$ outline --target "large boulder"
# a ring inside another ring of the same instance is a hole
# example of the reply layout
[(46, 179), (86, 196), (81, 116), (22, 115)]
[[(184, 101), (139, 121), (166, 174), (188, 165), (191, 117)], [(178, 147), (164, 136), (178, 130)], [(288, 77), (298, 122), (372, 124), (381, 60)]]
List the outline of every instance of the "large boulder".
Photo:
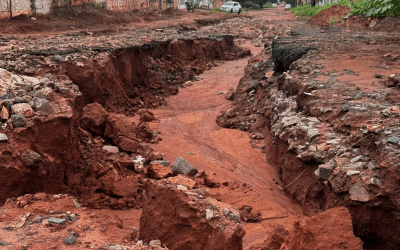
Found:
[(358, 250), (363, 250), (363, 244), (361, 240), (354, 236), (352, 223), (351, 221), (351, 217), (347, 209), (343, 207), (337, 207), (329, 210), (302, 221), (296, 221), (294, 224), (294, 228), (290, 233), (279, 250), (307, 249), (318, 250), (341, 250), (345, 249)]
[(81, 128), (94, 134), (95, 135), (101, 136), (104, 134), (105, 126), (108, 114), (99, 103), (92, 103), (92, 104), (88, 104), (83, 110), (83, 114), (80, 123)]
[(189, 176), (193, 176), (198, 173), (198, 170), (188, 162), (184, 159), (181, 157), (179, 155), (173, 164), (172, 172)]
[[(161, 243), (171, 249), (212, 250), (243, 250), (242, 239), (245, 234), (242, 224), (232, 219), (239, 212), (227, 204), (218, 202), (210, 198), (204, 199), (200, 199), (196, 193), (191, 191), (183, 191), (170, 184), (166, 180), (156, 181), (150, 180), (145, 182), (143, 186), (145, 195), (143, 205), (143, 209), (140, 220), (140, 232), (139, 239), (147, 243), (154, 239), (159, 239)], [(232, 211), (231, 213), (224, 215), (221, 211), (225, 208)], [(214, 204), (209, 202), (217, 202)]]

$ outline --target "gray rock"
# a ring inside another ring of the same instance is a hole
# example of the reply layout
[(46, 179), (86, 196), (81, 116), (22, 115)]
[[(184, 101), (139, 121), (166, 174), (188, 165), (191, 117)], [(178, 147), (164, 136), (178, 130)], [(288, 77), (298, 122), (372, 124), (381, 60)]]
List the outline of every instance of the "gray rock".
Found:
[(170, 163), (169, 161), (161, 160), (157, 160), (155, 161), (151, 161), (150, 164), (155, 163), (161, 164), (165, 166), (166, 167), (168, 167)]
[(388, 142), (392, 143), (397, 144), (400, 142), (400, 137), (389, 137), (388, 140)]
[(352, 150), (354, 151), (353, 152), (356, 154), (361, 154), (361, 149), (360, 148), (356, 148)]
[(22, 154), (21, 158), (23, 162), (24, 162), (26, 166), (31, 167), (39, 167), (42, 161), (42, 156), (36, 152), (32, 150), (29, 149)]
[(210, 220), (214, 218), (214, 215), (212, 210), (208, 209), (206, 209), (206, 220)]
[(350, 192), (350, 199), (355, 201), (368, 202), (370, 199), (370, 195), (358, 181), (357, 183), (356, 183), (350, 187), (349, 194)]
[(360, 171), (358, 170), (350, 170), (345, 173), (349, 176), (357, 174), (360, 174)]
[(65, 236), (64, 243), (64, 244), (69, 245), (70, 245), (74, 244), (77, 239), (78, 238), (74, 235), (70, 235), (66, 237)]
[(16, 103), (25, 103), (25, 99), (21, 97), (16, 97), (14, 98), (15, 102)]
[(48, 100), (41, 98), (33, 98), (32, 100), (34, 104), (34, 110), (46, 113), (52, 113), (53, 111), (53, 109)]
[(377, 168), (376, 164), (372, 161), (370, 161), (367, 165), (368, 169), (371, 171), (375, 170)]
[(357, 156), (350, 160), (351, 163), (355, 163), (361, 160), (362, 156), (363, 155), (358, 155), (360, 156)]
[(173, 164), (172, 172), (177, 172), (177, 173), (189, 176), (194, 176), (198, 171), (197, 169), (188, 162), (181, 157), (179, 155)]
[(325, 142), (327, 143), (325, 144), (330, 145), (338, 145), (342, 142), (341, 141), (340, 139), (333, 139)]
[(11, 117), (11, 121), (14, 127), (16, 128), (20, 127), (24, 127), (26, 123), (26, 118), (21, 114), (15, 114), (17, 115), (12, 115)]
[(105, 145), (107, 146), (103, 146), (103, 150), (105, 150), (109, 152), (110, 153), (119, 153), (119, 148), (115, 146)]
[(53, 78), (53, 75), (51, 73), (47, 73), (43, 76), (46, 78), (50, 78), (49, 79)]
[(149, 242), (149, 246), (161, 246), (161, 241), (159, 240), (153, 240)]
[(373, 185), (381, 187), (383, 185), (381, 180), (378, 179), (373, 177), (373, 178), (370, 179), (370, 184)]
[(228, 215), (229, 220), (236, 222), (239, 222), (239, 218), (240, 220), (239, 216), (231, 212), (229, 212)]
[(347, 112), (349, 111), (349, 106), (348, 105), (344, 105), (342, 108), (342, 111)]
[(251, 91), (255, 90), (255, 91), (260, 88), (262, 88), (262, 83), (258, 81), (253, 81), (249, 82), (247, 87), (245, 91), (247, 92), (245, 93), (249, 93)]
[(325, 164), (323, 165), (319, 165), (317, 170), (315, 170), (314, 174), (318, 177), (322, 178), (327, 180), (332, 175), (333, 171), (331, 166), (329, 165), (325, 165)]
[(0, 246), (4, 246), (13, 245), (10, 243), (8, 243), (0, 239)]
[(62, 219), (51, 217), (50, 219), (49, 217), (47, 221), (51, 224), (61, 225), (65, 225), (66, 221), (66, 219)]
[(8, 138), (6, 134), (2, 133), (0, 133), (0, 142), (7, 142), (8, 140)]
[(119, 245), (111, 246), (107, 249), (109, 250), (123, 250), (124, 249), (121, 245), (117, 244)]
[(222, 212), (224, 216), (227, 216), (229, 212), (230, 211), (226, 208), (224, 208)]

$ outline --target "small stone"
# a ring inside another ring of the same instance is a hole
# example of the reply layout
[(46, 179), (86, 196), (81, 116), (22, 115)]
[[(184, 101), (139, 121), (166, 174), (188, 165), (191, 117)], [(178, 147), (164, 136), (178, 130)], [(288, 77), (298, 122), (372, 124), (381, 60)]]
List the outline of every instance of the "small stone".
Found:
[(330, 165), (319, 165), (317, 170), (313, 173), (318, 177), (328, 180), (331, 175), (332, 175), (333, 171)]
[(73, 203), (76, 208), (81, 208), (81, 204), (79, 203), (75, 200), (73, 200)]
[(32, 150), (29, 149), (23, 153), (21, 157), (23, 162), (24, 162), (27, 167), (39, 167), (42, 161), (42, 156), (36, 152)]
[(356, 183), (350, 187), (349, 194), (350, 192), (350, 199), (356, 201), (367, 202), (370, 200), (370, 196), (369, 194), (359, 182)]
[(8, 138), (6, 134), (2, 133), (0, 133), (0, 142), (7, 142), (8, 140)]
[(239, 218), (240, 220), (239, 216), (231, 212), (229, 212), (228, 215), (229, 220), (236, 222), (239, 222)]
[(360, 174), (360, 171), (358, 170), (350, 170), (345, 173), (349, 176), (357, 174)]
[(78, 238), (74, 235), (70, 235), (66, 237), (65, 236), (64, 243), (64, 244), (69, 245), (70, 245), (74, 244), (77, 239)]
[(166, 166), (164, 167), (168, 167), (170, 163), (169, 161), (159, 160), (155, 160), (157, 161), (151, 161), (150, 164), (155, 163), (156, 163)]
[(375, 170), (377, 167), (377, 165), (372, 161), (370, 161), (367, 165), (368, 169), (371, 171)]
[(56, 218), (51, 217), (50, 219), (49, 217), (47, 221), (51, 224), (61, 225), (65, 225), (66, 221), (66, 219), (62, 219)]
[(132, 162), (134, 163), (134, 170), (137, 172), (143, 172), (144, 170), (144, 165), (143, 165), (146, 160), (146, 159), (141, 156), (142, 155), (138, 155), (132, 158)]
[(224, 216), (227, 216), (229, 212), (230, 211), (226, 208), (224, 208), (222, 212)]
[(179, 155), (173, 164), (172, 172), (177, 172), (177, 173), (189, 176), (194, 176), (198, 171), (197, 169), (188, 162), (181, 157)]
[(161, 241), (159, 240), (153, 240), (149, 242), (149, 246), (161, 246)]
[(16, 128), (20, 127), (24, 127), (26, 123), (26, 118), (21, 114), (15, 114), (17, 115), (12, 115), (11, 117), (11, 121), (14, 127)]
[(389, 137), (388, 140), (388, 142), (392, 143), (397, 144), (400, 142), (400, 137)]
[(373, 178), (370, 179), (370, 184), (373, 185), (381, 187), (382, 185), (382, 181), (378, 179), (373, 177)]
[(208, 209), (206, 209), (206, 220), (210, 220), (214, 218), (214, 215), (212, 210)]
[(248, 93), (254, 90), (255, 91), (261, 88), (263, 87), (261, 86), (263, 86), (261, 82), (257, 81), (252, 81), (250, 82), (249, 82), (247, 87), (245, 91), (247, 92), (245, 93)]
[(34, 103), (34, 107), (35, 111), (38, 111), (46, 113), (52, 113), (53, 111), (53, 109), (48, 100), (41, 98), (36, 98), (36, 97), (32, 99), (33, 103)]
[(103, 146), (103, 150), (105, 150), (109, 152), (110, 153), (119, 153), (119, 148), (115, 146), (105, 145), (107, 146)]
[(20, 104), (15, 104), (11, 106), (11, 111), (12, 109), (13, 114), (20, 114), (24, 116), (25, 117), (31, 117), (35, 114), (34, 113), (30, 105), (26, 103), (18, 103)]
[(349, 111), (349, 106), (348, 105), (344, 105), (342, 108), (342, 111), (347, 112)]
[(121, 245), (117, 244), (119, 245), (111, 246), (107, 249), (109, 250), (123, 250), (124, 249)]
[(4, 106), (1, 108), (0, 117), (2, 120), (8, 120), (9, 116), (9, 112), (7, 108)]

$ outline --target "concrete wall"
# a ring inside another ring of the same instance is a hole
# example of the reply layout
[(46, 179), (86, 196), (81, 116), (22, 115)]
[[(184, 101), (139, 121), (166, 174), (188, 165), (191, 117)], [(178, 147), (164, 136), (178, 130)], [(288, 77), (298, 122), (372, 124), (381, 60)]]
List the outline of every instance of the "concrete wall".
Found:
[[(73, 5), (77, 6), (85, 4), (98, 4), (99, 7), (104, 5), (108, 10), (115, 11), (131, 11), (143, 9), (158, 9), (159, 4), (159, 0), (154, 3), (149, 4), (148, 0), (72, 0)], [(36, 14), (48, 14), (52, 12), (57, 12), (57, 10), (62, 10), (64, 5), (65, 5), (64, 0), (35, 0), (36, 10)], [(32, 15), (31, 2), (32, 0), (12, 0), (12, 6), (13, 16), (16, 16), (20, 14)], [(9, 17), (9, 0), (0, 0), (0, 18), (5, 18)], [(162, 8), (164, 9), (168, 7), (165, 1), (166, 0), (162, 0)], [(175, 9), (176, 7), (175, 3), (174, 5)]]

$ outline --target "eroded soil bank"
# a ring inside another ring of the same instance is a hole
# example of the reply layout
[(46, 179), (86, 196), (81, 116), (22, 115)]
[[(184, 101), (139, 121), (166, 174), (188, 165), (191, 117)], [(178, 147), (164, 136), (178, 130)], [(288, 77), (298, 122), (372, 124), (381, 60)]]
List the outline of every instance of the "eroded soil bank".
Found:
[[(352, 232), (363, 239), (366, 250), (398, 246), (397, 230), (386, 230), (397, 226), (395, 153), (396, 128), (385, 130), (396, 116), (396, 89), (386, 89), (397, 85), (396, 70), (396, 39), (385, 33), (372, 33), (368, 37), (336, 28), (311, 28), (302, 20), (297, 20), (282, 8), (226, 18), (218, 15), (206, 20), (177, 25), (118, 32), (84, 32), (31, 39), (10, 37), (2, 38), (0, 70), (1, 101), (0, 166), (2, 170), (0, 199), (5, 202), (0, 211), (0, 245), (15, 249), (80, 249), (84, 248), (105, 249), (239, 249), (292, 249), (296, 246), (319, 249), (331, 249), (342, 244), (360, 250), (363, 244)], [(366, 118), (374, 120), (379, 116), (380, 126), (367, 121), (362, 126), (358, 122)], [(382, 70), (379, 75), (370, 72), (370, 66)], [(366, 63), (353, 68), (350, 60)], [(335, 231), (330, 227), (339, 220)], [(380, 77), (382, 82), (376, 83), (374, 77)], [(384, 148), (375, 143), (379, 138)]]

